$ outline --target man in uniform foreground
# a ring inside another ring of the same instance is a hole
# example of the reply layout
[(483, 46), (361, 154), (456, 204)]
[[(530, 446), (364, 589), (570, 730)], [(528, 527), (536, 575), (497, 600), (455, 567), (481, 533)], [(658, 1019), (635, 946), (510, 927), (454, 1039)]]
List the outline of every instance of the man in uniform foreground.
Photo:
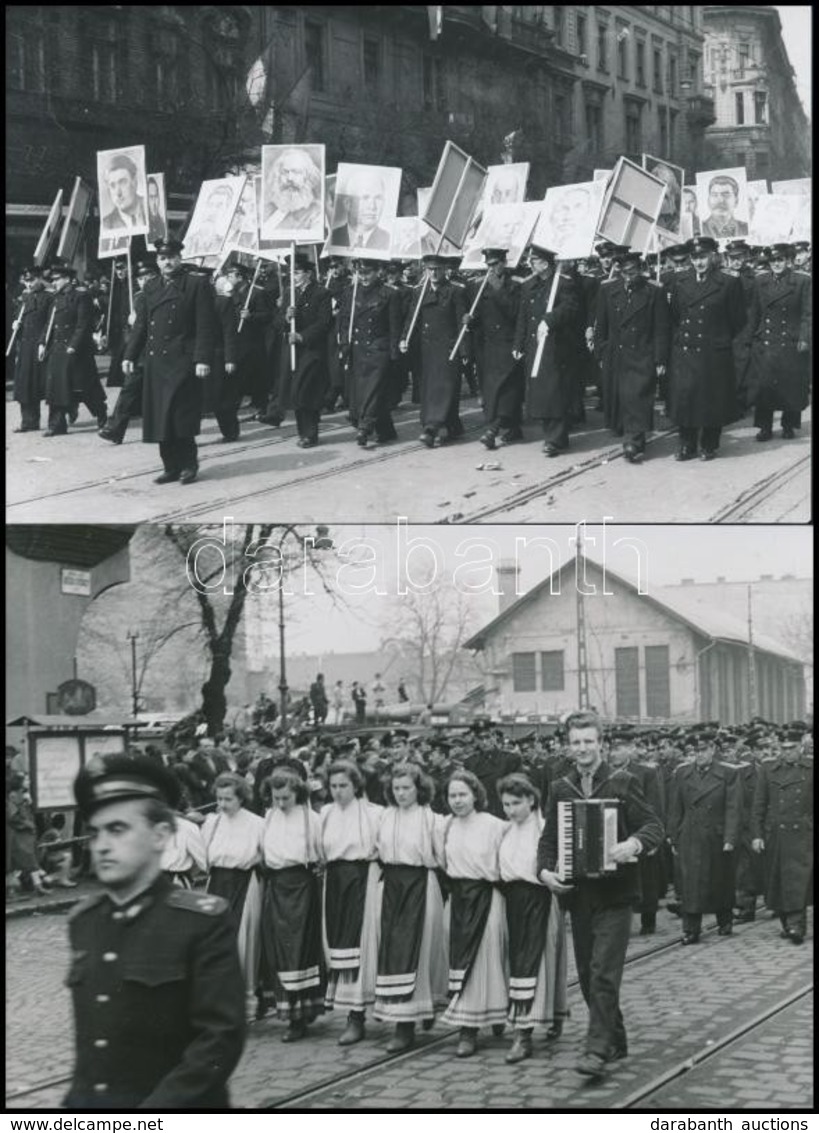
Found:
[(65, 1104), (68, 1109), (225, 1110), (228, 1106), (227, 1080), (238, 1062), (244, 1043), (244, 988), (227, 903), (220, 898), (177, 888), (159, 866), (175, 825), (173, 809), (179, 799), (179, 787), (171, 773), (147, 757), (94, 756), (76, 778), (74, 789), (78, 806), (88, 825), (93, 868), (104, 889), (79, 905), (70, 916), (71, 966), (67, 982), (72, 991), (76, 1034), (76, 1066)]

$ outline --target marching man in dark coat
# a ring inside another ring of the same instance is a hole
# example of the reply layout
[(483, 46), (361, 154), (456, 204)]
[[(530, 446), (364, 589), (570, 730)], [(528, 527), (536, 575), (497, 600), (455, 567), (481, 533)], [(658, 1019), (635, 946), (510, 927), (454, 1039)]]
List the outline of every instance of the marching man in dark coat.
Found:
[(717, 454), (722, 427), (737, 419), (736, 384), (733, 349), (735, 338), (742, 332), (746, 319), (743, 289), (739, 281), (714, 267), (717, 242), (711, 237), (695, 237), (689, 244), (692, 268), (673, 279), (669, 287), (672, 330), (672, 346), (669, 373), (668, 415), (679, 429), (680, 446), (675, 459), (685, 461), (695, 458), (699, 447), (701, 460), (712, 460)]
[(598, 297), (595, 343), (604, 368), (603, 385), (609, 392), (609, 401), (606, 407), (607, 421), (618, 435), (622, 435), (624, 456), (631, 464), (642, 460), (645, 450), (646, 434), (653, 426), (653, 411), (657, 381), (664, 374), (669, 350), (670, 326), (666, 296), (660, 288), (640, 274), (640, 255), (629, 250), (617, 256), (622, 270), (620, 278), (601, 288)]
[(79, 904), (68, 918), (72, 958), (67, 980), (73, 998), (76, 1055), (72, 1082), (64, 1104), (68, 1110), (227, 1110), (229, 1102), (227, 1082), (242, 1053), (245, 1029), (245, 992), (227, 901), (216, 896), (180, 888), (161, 869), (162, 853), (170, 841), (176, 822), (173, 809), (179, 800), (179, 783), (160, 762), (118, 754), (92, 757), (76, 779), (74, 790), (80, 812), (88, 824), (93, 867), (102, 889)]
[(748, 923), (755, 921), (757, 897), (764, 892), (763, 869), (762, 856), (752, 850), (752, 822), (753, 800), (759, 772), (757, 763), (749, 759), (745, 761), (741, 759), (735, 763), (739, 775), (741, 796), (742, 814), (739, 840), (735, 851), (737, 915), (735, 919), (737, 923)]
[(747, 387), (750, 352), (750, 315), (753, 297), (756, 290), (756, 277), (750, 263), (751, 249), (743, 239), (729, 241), (725, 249), (724, 256), (727, 265), (723, 268), (724, 273), (739, 279), (743, 289), (746, 317), (746, 321), (741, 332), (734, 338), (733, 349), (737, 394), (741, 407), (747, 400)]
[[(353, 426), (357, 428), (356, 442), (363, 448), (373, 439), (381, 443), (394, 439), (396, 435), (391, 414), (391, 362), (397, 358), (402, 322), (401, 294), (378, 278), (378, 261), (361, 258), (357, 262), (357, 286), (344, 291), (340, 298), (337, 326), (339, 344), (347, 363), (347, 384), (346, 397)], [(355, 293), (355, 310), (351, 309)], [(350, 338), (351, 317), (353, 334)]]
[[(275, 309), (268, 291), (257, 281), (252, 290), (248, 269), (241, 263), (235, 261), (230, 263), (225, 273), (231, 289), (229, 293), (234, 312), (234, 323), (238, 335), (236, 343), (237, 350), (235, 379), (230, 381), (231, 395), (238, 394), (237, 410), (243, 394), (249, 395), (252, 404), (260, 411), (264, 411), (270, 390), (270, 383), (266, 365), (265, 336), (267, 326), (272, 321)], [(241, 314), (246, 307), (247, 311), (245, 318), (241, 319)], [(237, 330), (241, 320), (241, 331)]]
[(55, 291), (49, 312), (48, 322), (40, 338), (37, 357), (45, 363), (45, 393), (49, 408), (49, 423), (44, 435), (50, 437), (67, 434), (67, 415), (75, 413), (78, 403), (83, 402), (97, 419), (98, 426), (103, 427), (107, 419), (106, 399), (96, 367), (93, 337), (94, 319), (93, 301), (87, 288), (75, 285), (76, 271), (63, 261), (56, 261), (49, 270)]
[[(567, 275), (560, 273), (552, 312), (546, 313), (556, 267), (554, 253), (542, 247), (530, 245), (530, 262), (535, 276), (522, 284), (514, 344), (513, 357), (524, 360), (525, 398), (527, 417), (542, 420), (544, 438), (543, 453), (552, 458), (568, 448), (570, 422), (576, 403), (572, 365), (575, 355), (572, 338), (581, 307), (577, 284)], [(541, 337), (545, 337), (545, 344), (537, 373), (533, 377), (533, 369)]]
[(756, 439), (762, 442), (772, 439), (774, 410), (781, 409), (782, 438), (792, 439), (801, 422), (801, 412), (808, 404), (810, 387), (811, 279), (805, 274), (791, 270), (791, 245), (777, 244), (769, 248), (770, 274), (756, 279), (749, 318), (750, 338), (750, 361), (748, 383), (748, 403), (755, 407), (755, 423), (761, 428)]
[[(449, 357), (455, 344), (466, 309), (465, 288), (448, 280), (445, 275), (447, 260), (443, 256), (429, 254), (421, 257), (428, 273), (428, 282), (416, 322), (420, 347), (420, 417), (422, 429), (420, 440), (428, 448), (463, 435), (464, 430), (459, 413), (461, 378), (458, 357), (450, 362)], [(403, 354), (408, 352), (410, 327), (417, 301), (413, 294), (399, 348)]]
[(21, 406), (21, 423), (13, 429), (15, 433), (40, 430), (40, 404), (44, 391), (44, 378), (42, 365), (38, 358), (38, 346), (47, 327), (52, 298), (46, 290), (42, 277), (42, 269), (34, 266), (23, 272), (24, 292), (12, 326), (16, 334), (14, 349), (14, 398)]
[(186, 485), (196, 480), (198, 469), (196, 437), (201, 426), (202, 380), (208, 377), (212, 362), (215, 314), (212, 289), (204, 277), (183, 271), (181, 257), (182, 244), (174, 238), (156, 244), (160, 278), (146, 284), (134, 327), (126, 346), (123, 374), (133, 374), (134, 364), (144, 349), (143, 439), (144, 443), (158, 443), (165, 471), (154, 482), (162, 484), (177, 481)]
[(760, 763), (753, 805), (752, 848), (757, 853), (765, 852), (766, 862), (765, 905), (779, 915), (783, 933), (796, 944), (802, 944), (806, 933), (806, 906), (813, 903), (813, 760), (803, 755), (790, 735), (783, 743), (780, 757)]
[[(309, 448), (317, 445), (320, 414), (326, 400), (328, 379), (327, 362), (327, 341), (332, 319), (331, 301), (328, 292), (315, 280), (315, 266), (312, 258), (303, 253), (296, 253), (294, 269), (296, 300), (295, 307), (280, 307), (274, 323), (281, 336), (279, 382), (263, 420), (275, 426), (280, 425), (288, 409), (295, 409), (299, 448)], [(292, 371), (290, 350), (292, 342), (296, 344), (296, 369)], [(295, 317), (295, 332), (290, 329), (290, 317)]]
[[(112, 413), (98, 434), (102, 439), (115, 444), (122, 444), (131, 417), (140, 415), (143, 397), (143, 367), (141, 358), (136, 364), (132, 372), (126, 377)], [(147, 256), (136, 263), (135, 272), (138, 290), (134, 298), (134, 311), (129, 316), (129, 327), (133, 327), (137, 317), (137, 310), (144, 301), (144, 288), (149, 280), (160, 278), (154, 257)]]
[(233, 281), (237, 277), (231, 270), (226, 277), (221, 276), (216, 279), (214, 286), (215, 294), (214, 301), (215, 311), (213, 364), (205, 385), (206, 410), (214, 413), (224, 442), (238, 441), (240, 434), (238, 409), (242, 399), (241, 377), (239, 363), (240, 353), (237, 310), (233, 296)]
[[(110, 312), (110, 320), (107, 309), (104, 314), (100, 344), (101, 353), (107, 350), (110, 355), (110, 365), (106, 384), (108, 389), (123, 386), (122, 362), (127, 338), (132, 324), (130, 320), (131, 308), (128, 281), (128, 262), (126, 257), (116, 257), (114, 265), (114, 277), (108, 301)], [(106, 336), (106, 325), (109, 331)]]
[(719, 935), (731, 935), (735, 900), (734, 883), (734, 852), (740, 835), (741, 809), (740, 781), (736, 767), (715, 760), (714, 732), (702, 731), (696, 741), (697, 748), (694, 760), (680, 765), (674, 773), (668, 819), (668, 833), (679, 864), (683, 934), (682, 944), (696, 944), (699, 939), (703, 912), (716, 913)]
[[(487, 272), (486, 283), (474, 315), (465, 317), (466, 324), (471, 330), (487, 428), (479, 440), (487, 449), (493, 450), (497, 443), (506, 444), (522, 439), (521, 423), (524, 387), (522, 365), (512, 355), (520, 296), (520, 286), (506, 270), (507, 250), (486, 247), (483, 251)], [(471, 307), (481, 283), (470, 283), (467, 288), (467, 302)]]

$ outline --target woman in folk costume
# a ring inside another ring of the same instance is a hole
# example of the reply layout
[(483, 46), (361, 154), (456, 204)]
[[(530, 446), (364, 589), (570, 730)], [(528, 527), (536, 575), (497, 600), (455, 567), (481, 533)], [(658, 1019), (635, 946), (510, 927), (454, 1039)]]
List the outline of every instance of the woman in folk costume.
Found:
[(199, 825), (181, 813), (176, 814), (176, 827), (171, 836), (161, 858), (161, 869), (172, 877), (174, 884), (181, 888), (192, 889), (194, 872), (208, 873), (207, 854)]
[(336, 760), (327, 770), (327, 783), (333, 801), (323, 807), (320, 814), (322, 859), (326, 862), (323, 916), (324, 951), (327, 959), (328, 979), (325, 1003), (330, 1010), (336, 1006), (348, 1009), (347, 1026), (338, 1041), (341, 1046), (352, 1045), (365, 1037), (364, 1022), (366, 1007), (374, 1003), (377, 971), (380, 867), (377, 862), (377, 834), (383, 808), (362, 798), (365, 779), (356, 764), (347, 760)]
[(509, 1021), (514, 1029), (514, 1041), (506, 1057), (507, 1063), (515, 1063), (532, 1056), (532, 1032), (535, 1025), (547, 1025), (546, 1039), (553, 1040), (560, 1036), (567, 1011), (567, 976), (564, 917), (557, 901), (552, 899), (551, 891), (538, 880), (536, 867), (538, 843), (544, 824), (539, 808), (540, 793), (524, 774), (511, 774), (500, 780), (497, 789), (509, 824), (501, 839), (499, 851), (499, 866), (506, 906), (509, 973)]
[(265, 816), (262, 843), (265, 881), (261, 924), (260, 1015), (265, 1013), (269, 1001), (274, 1000), (278, 1016), (288, 1021), (289, 1027), (282, 1036), (282, 1042), (291, 1042), (305, 1037), (307, 1025), (323, 1012), (325, 979), (321, 934), (321, 889), (317, 869), (320, 858), (321, 826), (319, 816), (309, 805), (309, 786), (295, 771), (282, 766), (273, 772), (269, 779), (272, 805)]
[(214, 784), (218, 811), (207, 816), (202, 828), (202, 838), (206, 849), (208, 873), (207, 891), (227, 899), (236, 930), (239, 955), (248, 994), (252, 996), (256, 987), (259, 958), (259, 927), (261, 907), (261, 888), (256, 868), (261, 860), (262, 819), (249, 810), (250, 791), (241, 777), (230, 772), (217, 777)]
[(505, 822), (484, 811), (487, 800), (485, 789), (477, 777), (467, 770), (458, 770), (449, 778), (446, 798), (453, 817), (447, 821), (445, 836), (445, 866), (450, 885), (449, 918), (449, 1004), (442, 1018), (445, 1023), (460, 1027), (460, 1040), (455, 1053), (458, 1058), (470, 1057), (476, 1052), (478, 1028), (490, 1024), (495, 1034), (503, 1034), (508, 1008), (506, 957), (506, 926), (504, 900), (498, 885), (500, 878), (498, 860), (499, 845), (505, 830)]
[(434, 814), (429, 805), (435, 791), (432, 781), (416, 764), (395, 764), (386, 785), (387, 805), (378, 830), (378, 856), (383, 866), (383, 887), (374, 1017), (380, 1021), (396, 1023), (395, 1034), (386, 1047), (391, 1054), (409, 1049), (415, 1041), (415, 1026), (420, 1020), (427, 1029), (434, 1021), (436, 1006), (446, 1001), (447, 966), (442, 893), (435, 870), (443, 865), (443, 817)]

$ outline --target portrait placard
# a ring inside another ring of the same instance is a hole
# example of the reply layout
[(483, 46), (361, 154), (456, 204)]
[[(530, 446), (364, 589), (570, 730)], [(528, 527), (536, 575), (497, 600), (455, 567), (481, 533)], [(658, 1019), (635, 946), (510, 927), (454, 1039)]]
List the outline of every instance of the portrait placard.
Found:
[(767, 195), (768, 191), (769, 193), (767, 180), (762, 180), (748, 181), (747, 186), (749, 217), (749, 231), (753, 228), (754, 213), (756, 200), (761, 196)]
[(324, 240), (325, 147), (320, 144), (262, 145), (262, 187), (259, 219), (261, 239), (316, 244)]
[(393, 223), (393, 239), (390, 251), (391, 258), (400, 260), (419, 259), (421, 255), (421, 247), (418, 217), (397, 217)]
[(146, 238), (146, 245), (149, 249), (154, 250), (156, 241), (168, 239), (167, 207), (165, 185), (165, 174), (161, 172), (147, 174), (148, 230)]
[(599, 236), (617, 243), (625, 244), (642, 254), (649, 251), (665, 191), (665, 182), (625, 158), (620, 158), (615, 168), (603, 208), (598, 230)]
[(684, 169), (666, 160), (657, 158), (645, 153), (642, 156), (642, 168), (666, 183), (666, 191), (661, 206), (657, 222), (658, 228), (674, 236), (679, 236), (681, 224), (682, 206), (682, 193), (684, 185)]
[(35, 249), (33, 259), (35, 266), (42, 267), (50, 257), (52, 249), (58, 237), (62, 215), (63, 189), (58, 189), (44, 226), (42, 230)]
[[(274, 262), (281, 262), (289, 255), (291, 245), (289, 241), (281, 240), (266, 240), (260, 234), (254, 255), (266, 260)], [(261, 215), (262, 185), (262, 177), (260, 173), (252, 177), (257, 217)]]
[(749, 232), (749, 240), (756, 245), (767, 245), (775, 243), (786, 242), (790, 239), (797, 211), (799, 197), (773, 193), (761, 195), (756, 198), (753, 217)]
[(530, 166), (528, 162), (488, 165), (484, 192), (472, 218), (464, 244), (464, 256), (468, 255), (474, 244), (475, 237), (483, 218), (486, 208), (490, 205), (520, 203), (525, 200), (527, 180)]
[(561, 259), (578, 259), (592, 254), (606, 188), (606, 183), (601, 180), (589, 182), (550, 187), (540, 207), (540, 215), (531, 241), (552, 251)]
[(215, 266), (224, 244), (240, 199), (245, 180), (244, 176), (231, 176), (202, 182), (190, 223), (184, 238), (182, 258), (186, 260), (204, 260), (204, 266)]
[(101, 236), (148, 234), (147, 187), (145, 147), (141, 145), (97, 152), (97, 169)]
[(330, 233), (324, 248), (324, 254), (350, 257), (364, 254), (375, 259), (389, 260), (391, 256), (392, 228), (397, 212), (402, 172), (400, 168), (340, 163), (337, 169), (333, 215)]
[(748, 236), (748, 226), (749, 216), (747, 186), (747, 174), (744, 167), (698, 172), (696, 178), (699, 215), (701, 219), (701, 234), (716, 239), (732, 239)]
[(491, 204), (486, 207), (476, 236), (466, 249), (460, 267), (467, 269), (481, 269), (484, 265), (482, 253), (483, 248), (501, 248), (507, 250), (506, 266), (512, 269), (517, 267), (537, 222), (541, 208), (541, 202), (522, 202), (507, 204)]
[(418, 230), (420, 237), (421, 255), (437, 253), (440, 245), (440, 254), (445, 257), (461, 259), (462, 251), (450, 241), (445, 238), (441, 244), (441, 236), (421, 218), (426, 208), (432, 191), (432, 187), (419, 187), (416, 191), (418, 210)]
[(791, 240), (811, 240), (812, 226), (812, 178), (803, 178), (784, 181), (772, 182), (771, 191), (775, 194), (789, 196), (796, 199), (796, 206), (793, 224), (791, 232)]
[(254, 254), (257, 250), (259, 241), (256, 196), (253, 176), (247, 176), (245, 180), (224, 246), (228, 253), (235, 252)]
[(329, 235), (331, 230), (336, 190), (336, 174), (325, 176), (325, 195), (324, 202), (325, 232), (324, 236), (326, 240)]
[(438, 233), (452, 242), (458, 249), (462, 248), (474, 213), (482, 197), (488, 171), (452, 142), (447, 140), (440, 160), (429, 198), (421, 219)]

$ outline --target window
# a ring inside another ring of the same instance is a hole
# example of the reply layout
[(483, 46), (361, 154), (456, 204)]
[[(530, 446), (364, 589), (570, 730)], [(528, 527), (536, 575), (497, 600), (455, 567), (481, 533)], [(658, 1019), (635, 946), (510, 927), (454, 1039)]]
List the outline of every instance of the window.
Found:
[(588, 103), (585, 108), (586, 118), (586, 134), (591, 151), (599, 153), (604, 149), (602, 109), (600, 105)]
[(744, 125), (744, 92), (736, 92), (735, 97), (736, 125)]
[(381, 68), (380, 61), (380, 44), (376, 39), (365, 38), (363, 44), (363, 75), (365, 87), (371, 90), (379, 89)]
[(42, 31), (35, 27), (27, 26), (24, 32), (19, 26), (8, 31), (6, 55), (7, 61), (7, 84), (9, 88), (37, 92), (46, 91), (45, 42)]
[(598, 70), (602, 72), (608, 72), (607, 43), (607, 37), (608, 29), (606, 24), (598, 24), (597, 33)]
[(676, 96), (677, 92), (677, 81), (678, 77), (677, 64), (677, 60), (676, 56), (672, 55), (669, 58), (669, 94), (672, 96)]
[(536, 692), (536, 653), (516, 653), (512, 655), (513, 669), (513, 691), (518, 692)]
[(565, 36), (565, 10), (563, 6), (554, 6), (554, 23), (555, 41), (558, 46), (563, 47)]
[(690, 51), (688, 56), (689, 62), (689, 79), (696, 88), (699, 84), (699, 75), (701, 56)]
[(569, 97), (564, 91), (557, 91), (554, 96), (554, 116), (556, 131), (556, 136), (558, 140), (568, 140), (571, 136), (572, 131), (571, 110), (571, 105)]
[(627, 53), (628, 45), (628, 38), (624, 33), (625, 29), (618, 33), (617, 41), (618, 63), (618, 77), (625, 80), (628, 80), (628, 57)]
[(740, 72), (743, 74), (750, 64), (750, 43), (740, 43), (738, 47), (739, 67)]
[(630, 101), (625, 104), (626, 128), (626, 151), (632, 155), (642, 151), (641, 112), (640, 104)]
[(668, 148), (669, 139), (668, 134), (668, 108), (662, 106), (658, 108), (658, 115), (660, 146), (660, 156), (669, 157)]
[(754, 94), (754, 120), (756, 125), (764, 125), (768, 123), (767, 100), (767, 93), (763, 91), (756, 91)]
[(425, 55), (423, 59), (423, 89), (424, 105), (426, 109), (434, 109), (441, 110), (445, 109), (445, 96), (441, 60), (436, 57)]
[(561, 691), (565, 688), (564, 665), (564, 651), (541, 652), (541, 691)]
[(112, 44), (105, 42), (96, 42), (91, 45), (91, 77), (94, 100), (104, 102), (116, 102), (117, 76), (117, 70), (115, 49)]
[(668, 157), (673, 160), (676, 150), (677, 124), (678, 113), (675, 111), (671, 111), (668, 117)]
[(651, 717), (657, 717), (668, 718), (671, 714), (670, 703), (669, 648), (665, 645), (660, 646), (646, 646), (645, 651), (646, 695), (646, 716)]
[(636, 82), (639, 87), (645, 87), (645, 43), (641, 41), (637, 41), (636, 46)]
[(576, 19), (576, 26), (577, 48), (580, 55), (587, 55), (587, 48), (586, 17), (578, 13)]
[(653, 52), (653, 90), (658, 93), (663, 93), (662, 58), (662, 52), (656, 48)]
[(311, 68), (310, 82), (312, 91), (325, 91), (324, 40), (324, 29), (322, 25), (307, 20), (304, 27), (305, 53), (306, 65)]
[(637, 717), (640, 713), (639, 680), (639, 649), (635, 647), (615, 648), (615, 681), (616, 715), (626, 717)]

